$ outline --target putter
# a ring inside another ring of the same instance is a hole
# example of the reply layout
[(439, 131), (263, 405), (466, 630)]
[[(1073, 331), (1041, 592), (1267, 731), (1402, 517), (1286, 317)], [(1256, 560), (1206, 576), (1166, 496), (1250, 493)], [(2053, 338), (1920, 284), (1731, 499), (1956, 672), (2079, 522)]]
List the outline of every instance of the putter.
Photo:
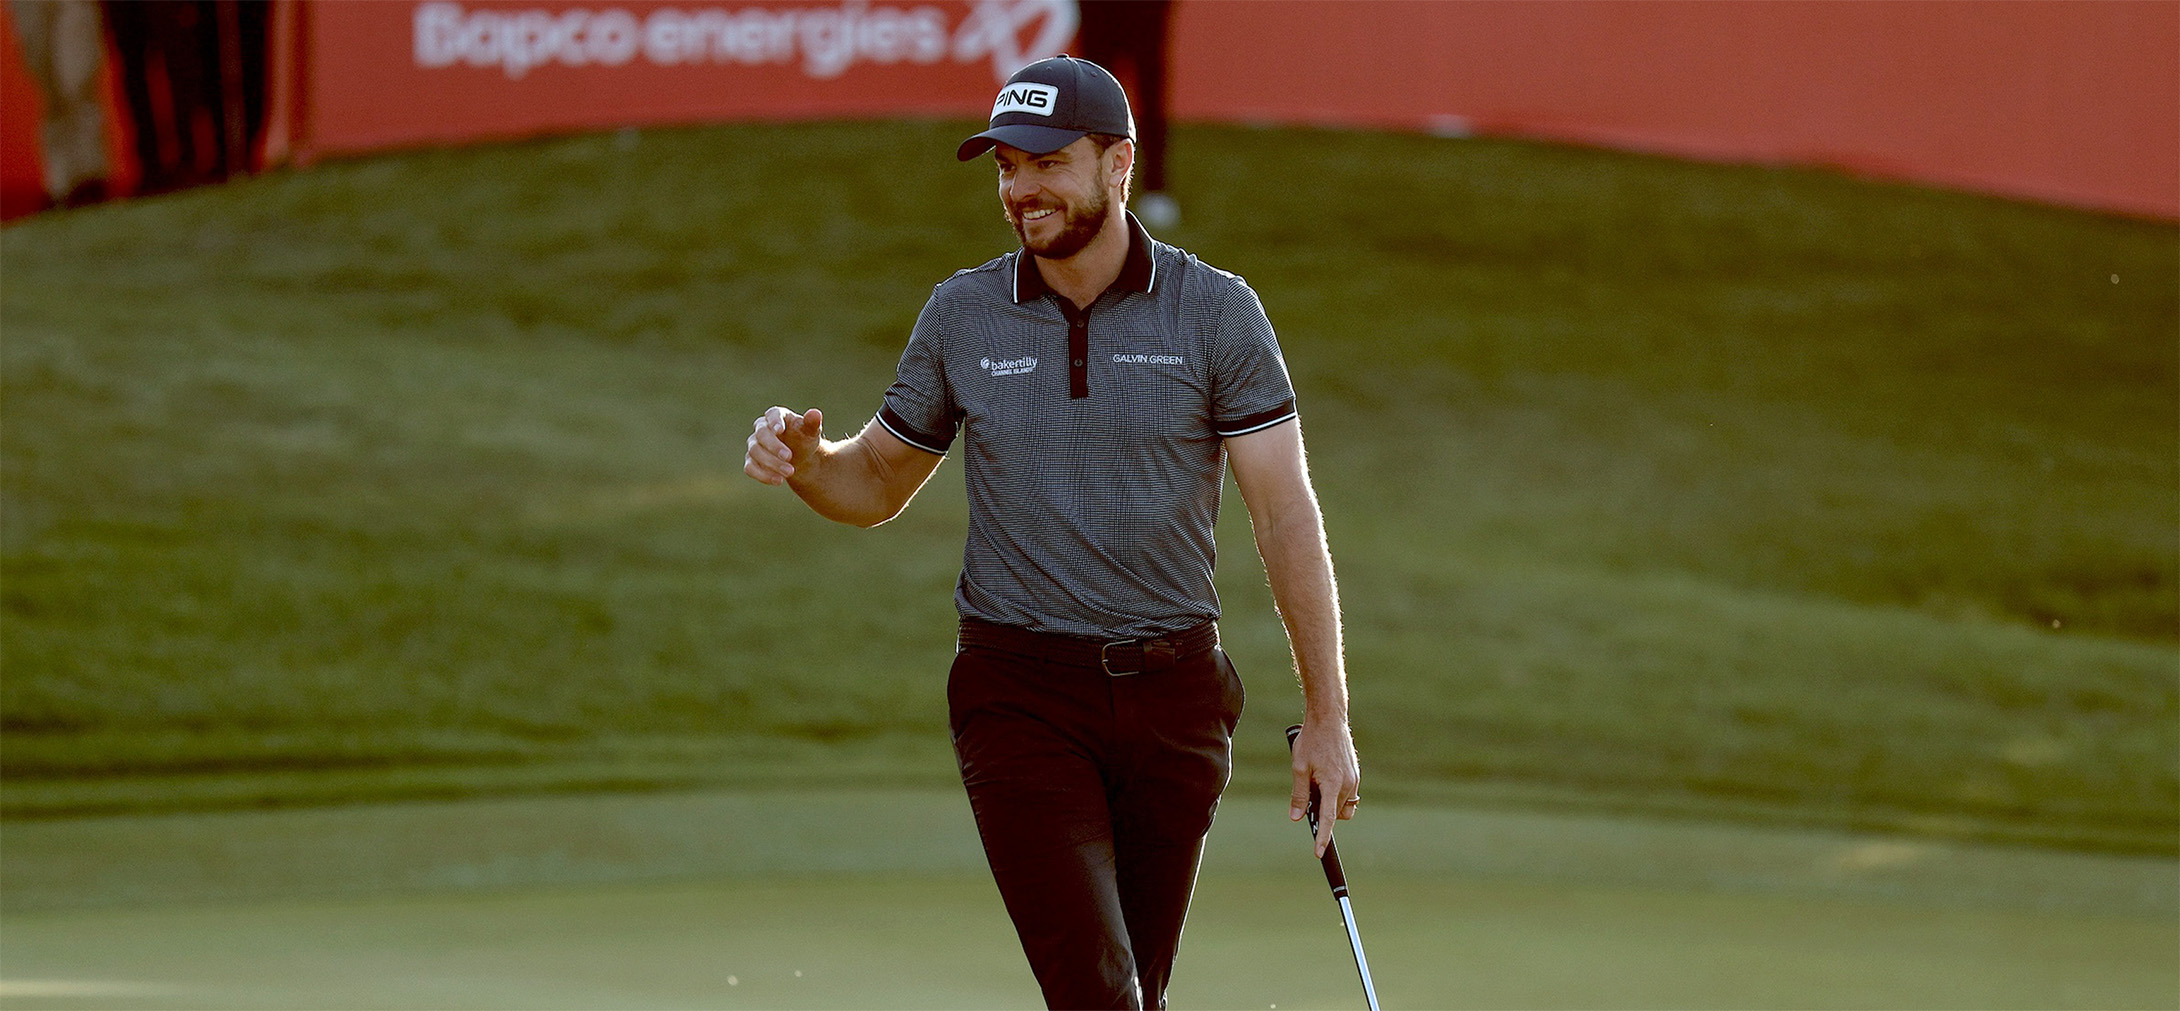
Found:
[[(1334, 840), (1328, 844), (1321, 862), (1330, 889), (1339, 906), (1367, 1002), (1370, 1011), (1379, 1011), (1379, 1004), (1349, 898), (1349, 893)], [(1319, 800), (1315, 782), (1311, 786), (1305, 820), (1312, 837), (1317, 833)], [(1299, 724), (1287, 727), (1286, 735), (1291, 752), (1303, 727)]]

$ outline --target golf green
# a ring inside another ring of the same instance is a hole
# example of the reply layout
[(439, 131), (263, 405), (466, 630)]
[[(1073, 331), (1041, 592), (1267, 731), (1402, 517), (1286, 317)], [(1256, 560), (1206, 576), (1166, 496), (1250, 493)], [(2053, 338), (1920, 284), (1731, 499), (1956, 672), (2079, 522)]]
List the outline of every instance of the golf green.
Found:
[[(6, 826), (0, 1008), (792, 1008), (1031, 1007), (1040, 1002), (977, 850), (958, 791), (869, 791), (578, 796), (25, 822)], [(1923, 839), (1516, 810), (1391, 806), (1342, 827), (1357, 916), (1387, 1008), (1669, 1007), (2168, 1008), (2180, 1003), (2180, 871), (2171, 860), (1927, 841)], [(1253, 1008), (1360, 1007), (1362, 997), (1336, 910), (1279, 797), (1240, 792), (1222, 806), (1171, 992), (1174, 1007)]]
[[(3, 1002), (15, 1008), (949, 1008), (1034, 1006), (1040, 1002), (991, 886), (976, 875), (703, 881), (134, 910), (28, 914), (9, 918)], [(1382, 877), (1356, 899), (1382, 1000), (1387, 1007), (1895, 1007), (1944, 1008), (2172, 1007), (2176, 999), (2173, 923), (2158, 919), (1924, 907), (1866, 900), (1680, 891), (1449, 877)], [(1295, 1008), (1360, 1006), (1361, 995), (1334, 907), (1305, 875), (1212, 875), (1202, 882), (1171, 995), (1174, 1007)]]

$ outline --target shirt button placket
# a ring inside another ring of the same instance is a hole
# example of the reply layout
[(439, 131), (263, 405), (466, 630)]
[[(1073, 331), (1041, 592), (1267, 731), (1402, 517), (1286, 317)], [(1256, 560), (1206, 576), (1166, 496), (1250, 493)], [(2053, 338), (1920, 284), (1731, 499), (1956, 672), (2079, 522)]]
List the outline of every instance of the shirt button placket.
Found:
[(1086, 398), (1088, 394), (1087, 383), (1087, 325), (1090, 312), (1086, 309), (1077, 311), (1063, 304), (1063, 312), (1069, 324), (1070, 399)]

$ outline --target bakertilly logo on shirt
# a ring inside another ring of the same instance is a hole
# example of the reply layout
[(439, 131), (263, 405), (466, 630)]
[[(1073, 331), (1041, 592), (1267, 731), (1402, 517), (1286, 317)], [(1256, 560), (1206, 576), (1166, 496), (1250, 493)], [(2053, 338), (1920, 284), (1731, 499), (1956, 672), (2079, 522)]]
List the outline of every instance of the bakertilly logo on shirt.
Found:
[(980, 367), (994, 377), (999, 377), (1026, 374), (1034, 371), (1039, 363), (1036, 357), (1025, 357), (995, 360), (986, 356), (980, 362)]

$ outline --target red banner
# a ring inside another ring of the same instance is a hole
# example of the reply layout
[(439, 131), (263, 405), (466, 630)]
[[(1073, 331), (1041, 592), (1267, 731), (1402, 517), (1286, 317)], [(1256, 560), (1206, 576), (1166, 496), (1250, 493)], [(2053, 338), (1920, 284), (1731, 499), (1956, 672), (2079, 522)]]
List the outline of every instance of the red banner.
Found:
[(1832, 165), (1871, 174), (2165, 218), (2180, 216), (2180, 3), (1930, 0), (1891, 2), (1529, 2), (1327, 3), (1256, 0), (1178, 4), (1174, 41), (1174, 111), (1180, 118), (1337, 124), (1534, 136), (1708, 159)]
[[(1305, 0), (1177, 0), (1172, 17), (1170, 110), (1179, 120), (1308, 123), (1542, 137), (1708, 159), (1834, 165), (1856, 172), (2169, 219), (2180, 212), (2180, 3), (2020, 2), (1553, 2), (1309, 2)], [(998, 83), (1022, 63), (1066, 49), (1081, 15), (1074, 0), (424, 0), (352, 3), (278, 0), (268, 152), (275, 159), (634, 125), (912, 115), (983, 116)], [(11, 200), (37, 177), (34, 123), (14, 46), (6, 47), (5, 179)]]
[(986, 112), (997, 85), (1023, 64), (1062, 51), (1078, 27), (1072, 0), (1005, 0), (891, 3), (868, 0), (711, 4), (623, 0), (602, 2), (431, 0), (412, 4), (324, 3), (308, 5), (303, 28), (307, 42), (296, 150), (303, 155), (615, 126), (714, 121), (940, 114), (975, 118)]

